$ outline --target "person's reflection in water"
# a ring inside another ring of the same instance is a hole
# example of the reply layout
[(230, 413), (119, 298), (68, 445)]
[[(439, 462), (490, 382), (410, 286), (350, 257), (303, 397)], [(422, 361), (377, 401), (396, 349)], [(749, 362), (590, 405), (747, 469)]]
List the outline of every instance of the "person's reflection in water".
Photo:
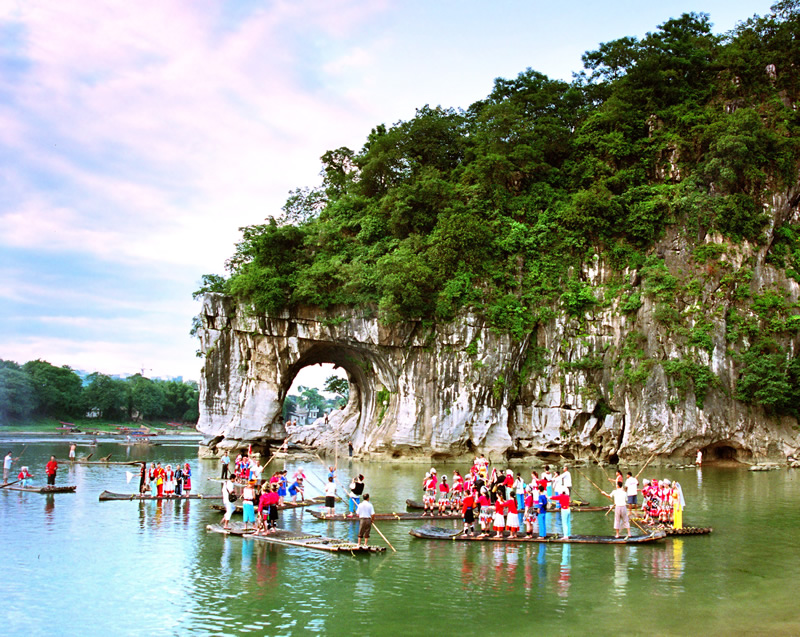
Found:
[(255, 540), (248, 538), (244, 538), (242, 541), (242, 551), (241, 570), (246, 573), (250, 571), (254, 550)]
[(538, 558), (537, 560), (539, 569), (538, 570), (540, 583), (540, 587), (544, 587), (546, 584), (547, 571), (546, 556), (546, 548), (544, 543), (539, 543)]
[(570, 586), (571, 570), (571, 544), (565, 543), (562, 547), (562, 555), (559, 575), (557, 587), (557, 593), (559, 597), (567, 598)]
[(141, 501), (138, 503), (139, 507), (139, 525), (141, 530), (145, 529), (146, 525), (146, 520), (147, 516), (146, 505), (144, 501)]
[(507, 578), (508, 585), (513, 585), (516, 575), (519, 556), (519, 548), (515, 546), (506, 546)]
[(221, 579), (225, 581), (229, 580), (231, 573), (231, 539), (227, 537), (224, 537), (222, 550), (220, 559), (221, 575)]
[(681, 580), (683, 577), (685, 568), (684, 553), (684, 539), (671, 539), (670, 543), (672, 551), (672, 559), (671, 578), (675, 580)]
[(613, 589), (615, 594), (620, 597), (625, 595), (628, 582), (628, 567), (629, 547), (622, 545), (618, 545), (614, 547), (615, 567), (613, 579)]
[(256, 562), (255, 569), (258, 586), (257, 592), (259, 596), (263, 594), (264, 590), (268, 587), (273, 588), (278, 585), (278, 572), (277, 559), (274, 549), (278, 547), (262, 542), (258, 542), (258, 546), (256, 552)]
[(55, 505), (55, 501), (54, 494), (45, 494), (45, 505), (44, 509), (45, 513), (45, 518), (48, 525), (52, 525), (54, 521), (54, 517), (53, 514)]

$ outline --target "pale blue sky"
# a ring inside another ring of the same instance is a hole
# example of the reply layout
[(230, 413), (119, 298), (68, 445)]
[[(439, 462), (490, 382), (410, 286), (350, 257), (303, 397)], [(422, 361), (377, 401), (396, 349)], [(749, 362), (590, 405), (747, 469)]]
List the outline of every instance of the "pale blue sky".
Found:
[(279, 213), (290, 189), (318, 184), (321, 154), (342, 145), (358, 149), (373, 126), (413, 117), (415, 108), (426, 104), (463, 108), (489, 94), (495, 77), (513, 77), (528, 67), (567, 81), (581, 68), (580, 55), (603, 42), (629, 35), (640, 36), (686, 11), (708, 12), (719, 34), (752, 15), (767, 13), (771, 3), (712, 0), (643, 2), (589, 2), (324, 0), (131, 2), (0, 0), (0, 357), (21, 362), (38, 358), (91, 371), (198, 377), (197, 343), (187, 335), (198, 305), (190, 299), (203, 273), (220, 273), (239, 236), (238, 229)]

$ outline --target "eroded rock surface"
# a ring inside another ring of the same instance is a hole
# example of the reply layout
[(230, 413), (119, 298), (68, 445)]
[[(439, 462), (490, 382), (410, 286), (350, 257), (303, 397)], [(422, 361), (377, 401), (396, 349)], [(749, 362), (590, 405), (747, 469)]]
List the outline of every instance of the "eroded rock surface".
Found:
[[(747, 285), (753, 294), (768, 287), (778, 289), (793, 302), (798, 301), (798, 284), (764, 262), (764, 255), (745, 245), (726, 249), (719, 272), (693, 270), (683, 256), (688, 249), (679, 236), (665, 238), (660, 247), (666, 265), (683, 281), (698, 277), (695, 302), (677, 295), (672, 306), (690, 335), (693, 326), (705, 321), (708, 338), (702, 347), (666, 328), (658, 317), (659, 301), (642, 291), (640, 308), (622, 312), (621, 297), (597, 304), (580, 318), (559, 314), (521, 341), (494, 331), (475, 315), (465, 314), (453, 322), (426, 329), (419, 321), (386, 326), (370, 315), (350, 307), (327, 311), (306, 307), (277, 316), (254, 316), (232, 299), (215, 293), (204, 296), (200, 335), (205, 362), (202, 372), (199, 427), (209, 445), (227, 449), (249, 442), (282, 440), (288, 435), (281, 421), (281, 404), (297, 372), (304, 366), (328, 361), (346, 369), (351, 385), (349, 404), (328, 420), (290, 432), (292, 440), (330, 451), (338, 444), (341, 453), (351, 441), (357, 454), (375, 457), (447, 459), (482, 452), (495, 459), (521, 457), (641, 460), (652, 456), (692, 459), (698, 449), (704, 450), (706, 460), (775, 458), (789, 454), (800, 445), (795, 418), (776, 417), (733, 398), (739, 369), (726, 336), (726, 309), (732, 300), (719, 292), (722, 276), (753, 263)], [(714, 372), (712, 380), (699, 396), (694, 383), (667, 373), (669, 361), (690, 360)], [(581, 275), (599, 294), (618, 273), (596, 261)], [(637, 271), (622, 273), (635, 287), (641, 284)], [(708, 244), (720, 239), (709, 235)]]

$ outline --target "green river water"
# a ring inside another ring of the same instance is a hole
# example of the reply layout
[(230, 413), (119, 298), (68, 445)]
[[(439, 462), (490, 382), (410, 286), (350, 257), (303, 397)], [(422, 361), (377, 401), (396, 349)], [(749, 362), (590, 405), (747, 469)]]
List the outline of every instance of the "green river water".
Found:
[[(714, 527), (714, 533), (639, 546), (585, 545), (523, 545), (429, 541), (412, 538), (407, 532), (420, 521), (379, 523), (398, 553), (352, 556), (276, 546), (206, 532), (206, 525), (221, 519), (207, 501), (157, 502), (98, 502), (101, 491), (135, 492), (138, 478), (126, 484), (126, 467), (62, 466), (56, 484), (77, 484), (77, 493), (51, 496), (0, 489), (0, 625), (5, 635), (472, 635), (655, 635), (800, 634), (800, 552), (797, 547), (800, 518), (799, 473), (791, 470), (754, 473), (743, 468), (647, 469), (641, 477), (665, 477), (680, 480), (687, 500), (686, 524)], [(418, 498), (426, 466), (340, 461), (340, 479), (361, 471), (377, 511), (405, 510), (405, 498)], [(114, 454), (113, 459), (192, 463), (194, 492), (218, 494), (218, 462), (197, 459), (196, 445), (178, 442), (146, 448), (101, 442), (94, 455)], [(64, 440), (6, 438), (0, 438), (1, 453), (25, 451), (19, 463), (30, 466), (38, 484), (44, 483), (44, 465), (51, 453), (65, 458), (68, 446)], [(281, 512), (280, 527), (355, 539), (357, 526), (342, 522), (319, 522), (302, 510)], [(574, 534), (612, 534), (612, 518), (599, 513), (573, 514)], [(589, 482), (573, 471), (575, 492), (595, 503), (601, 503)], [(320, 464), (285, 462), (290, 473), (300, 464), (318, 485), (324, 471)], [(600, 467), (583, 470), (597, 483), (605, 480)], [(451, 475), (454, 466), (441, 465), (438, 472)]]

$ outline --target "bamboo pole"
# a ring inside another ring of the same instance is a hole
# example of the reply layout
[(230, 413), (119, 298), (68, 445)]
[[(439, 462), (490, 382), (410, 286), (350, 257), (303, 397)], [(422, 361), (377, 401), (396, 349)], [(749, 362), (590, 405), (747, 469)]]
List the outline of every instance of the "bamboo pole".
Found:
[(372, 526), (378, 533), (386, 543), (392, 550), (392, 551), (396, 553), (397, 551), (376, 525), (375, 524), (373, 520)]
[(637, 480), (639, 476), (649, 464), (652, 460), (657, 454), (657, 450), (656, 452), (654, 452), (643, 466), (636, 475)]
[(278, 451), (274, 452), (267, 462), (262, 468), (262, 472), (267, 467), (280, 451), (286, 447), (289, 439), (291, 437), (291, 433), (290, 435), (286, 437), (282, 444), (279, 448)]

